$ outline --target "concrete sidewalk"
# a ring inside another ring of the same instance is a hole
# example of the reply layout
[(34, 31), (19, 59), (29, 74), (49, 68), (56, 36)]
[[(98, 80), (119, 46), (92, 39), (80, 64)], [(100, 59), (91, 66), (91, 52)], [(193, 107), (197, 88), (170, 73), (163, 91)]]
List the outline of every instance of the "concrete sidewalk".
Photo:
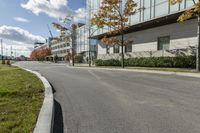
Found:
[(125, 69), (119, 68), (105, 68), (101, 67), (103, 68), (93, 67), (89, 67), (83, 66), (85, 67), (80, 66), (82, 67), (77, 66), (73, 67), (71, 66), (67, 66), (68, 68), (79, 69), (88, 69), (99, 70), (103, 70), (118, 71), (125, 71), (132, 72), (147, 73), (159, 74), (170, 75), (175, 75), (182, 76), (191, 77), (200, 78), (200, 73), (184, 72), (176, 72), (170, 71), (172, 72), (168, 71), (154, 70), (145, 70), (137, 69), (123, 68)]

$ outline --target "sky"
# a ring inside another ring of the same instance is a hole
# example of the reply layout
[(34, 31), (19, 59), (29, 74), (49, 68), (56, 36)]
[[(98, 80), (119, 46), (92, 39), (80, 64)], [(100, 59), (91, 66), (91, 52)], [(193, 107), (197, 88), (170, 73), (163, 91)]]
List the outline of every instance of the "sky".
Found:
[(64, 18), (68, 15), (74, 15), (74, 22), (84, 22), (86, 14), (85, 7), (85, 0), (0, 0), (0, 37), (3, 41), (4, 55), (6, 55), (6, 50), (8, 55), (10, 55), (11, 51), (16, 52), (17, 57), (21, 55), (29, 56), (31, 51), (33, 50), (34, 42), (38, 41), (43, 43), (50, 35), (47, 26), (48, 24), (53, 34), (53, 36), (57, 36), (58, 32), (52, 27), (52, 22), (59, 22), (60, 18)]

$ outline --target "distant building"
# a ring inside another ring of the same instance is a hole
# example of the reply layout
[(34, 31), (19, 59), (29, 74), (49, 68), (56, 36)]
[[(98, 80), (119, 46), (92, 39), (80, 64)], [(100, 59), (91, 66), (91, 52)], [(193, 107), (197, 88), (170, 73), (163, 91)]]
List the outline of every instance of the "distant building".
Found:
[(35, 42), (34, 45), (34, 49), (41, 46), (45, 44), (46, 43), (39, 42)]
[(19, 55), (21, 56), (15, 58), (15, 60), (20, 61), (29, 61), (31, 59), (23, 55)]
[(43, 44), (39, 46), (34, 48), (34, 50), (38, 50), (44, 48), (48, 48), (48, 44), (44, 43)]
[(62, 38), (55, 39), (51, 41), (51, 47), (52, 55), (53, 57), (57, 57), (58, 61), (65, 61), (65, 57), (69, 51), (70, 53), (72, 49), (72, 42), (71, 35), (67, 36), (66, 36)]

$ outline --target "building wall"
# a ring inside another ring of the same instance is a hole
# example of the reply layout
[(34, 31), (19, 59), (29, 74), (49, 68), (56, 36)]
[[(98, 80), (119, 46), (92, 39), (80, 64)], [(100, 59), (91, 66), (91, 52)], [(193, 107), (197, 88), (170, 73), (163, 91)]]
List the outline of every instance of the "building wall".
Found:
[(76, 39), (76, 43), (77, 45), (76, 49), (77, 53), (81, 53), (87, 51), (88, 51), (88, 43), (89, 45), (88, 40), (88, 31), (86, 25), (85, 25), (81, 27), (76, 30), (76, 37), (77, 35)]
[[(172, 56), (174, 55), (164, 50), (158, 51), (158, 37), (166, 36), (170, 36), (170, 39), (169, 50), (176, 49), (184, 49), (189, 47), (190, 46), (196, 46), (197, 44), (197, 21), (196, 19), (192, 19), (187, 21), (183, 23), (176, 23), (158, 27), (144, 30), (128, 34), (124, 37), (127, 39), (127, 38), (133, 40), (132, 48), (132, 52), (127, 54), (126, 55), (127, 59), (129, 57), (140, 57), (159, 56)], [(119, 58), (118, 54), (113, 54), (113, 49), (111, 46), (110, 50), (110, 54), (106, 54), (106, 46), (100, 43), (98, 45), (98, 58), (101, 59), (115, 58)], [(120, 47), (120, 51), (121, 53), (121, 49)]]
[[(76, 30), (76, 45), (77, 43), (76, 47), (76, 51), (78, 54), (82, 54), (84, 57), (85, 62), (89, 56), (89, 30), (88, 25), (85, 25), (81, 27)], [(97, 41), (93, 39), (90, 39), (90, 53), (92, 58), (95, 58), (96, 54), (96, 45)]]
[(71, 49), (71, 42), (68, 42), (68, 43), (65, 41), (60, 41), (62, 42), (55, 43), (51, 45), (51, 48), (53, 56), (57, 56), (56, 55), (59, 57), (63, 57), (62, 58), (66, 56), (68, 51), (69, 53)]
[[(135, 0), (136, 4), (137, 2), (136, 12), (135, 14), (130, 16), (128, 24), (134, 25), (140, 23), (141, 23), (158, 18), (171, 14), (173, 14), (184, 10), (191, 7), (193, 5), (194, 5), (192, 0), (181, 0), (183, 1), (179, 4), (177, 4), (173, 5), (169, 4), (169, 0)], [(87, 9), (90, 15), (91, 19), (98, 10), (101, 4), (101, 1), (103, 0), (87, 0)], [(105, 33), (109, 31), (109, 29), (108, 27), (104, 27), (104, 28), (98, 30), (93, 34), (96, 35), (97, 35)], [(127, 0), (122, 0), (122, 6), (124, 6)], [(95, 26), (93, 28), (94, 30), (97, 29)], [(199, 0), (194, 0), (197, 1)]]

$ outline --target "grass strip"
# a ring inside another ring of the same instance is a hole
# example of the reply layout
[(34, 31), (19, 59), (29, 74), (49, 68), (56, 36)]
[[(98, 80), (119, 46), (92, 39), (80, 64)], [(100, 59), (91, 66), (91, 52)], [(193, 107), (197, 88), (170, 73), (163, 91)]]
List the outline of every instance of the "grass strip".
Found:
[(13, 67), (0, 65), (0, 133), (28, 133), (32, 132), (35, 126), (36, 122), (40, 109), (41, 108), (44, 96), (43, 97), (44, 88), (43, 83), (39, 80), (37, 76), (31, 73), (21, 69), (17, 67)]

